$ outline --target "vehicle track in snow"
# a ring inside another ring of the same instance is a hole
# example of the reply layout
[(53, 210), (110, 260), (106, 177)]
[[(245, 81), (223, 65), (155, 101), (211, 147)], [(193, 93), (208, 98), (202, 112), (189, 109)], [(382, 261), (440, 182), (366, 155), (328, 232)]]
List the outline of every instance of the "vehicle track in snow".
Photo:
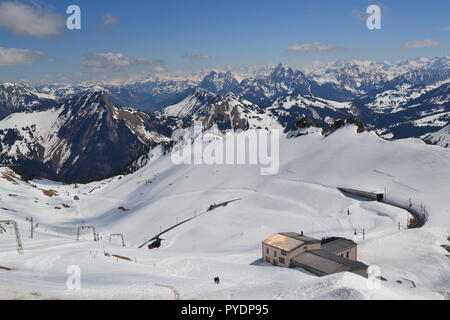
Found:
[(172, 286), (166, 285), (156, 283), (153, 285), (169, 289), (171, 290), (174, 297), (174, 300), (180, 300), (180, 294), (176, 289), (176, 288)]
[[(419, 228), (423, 227), (427, 220), (427, 215), (426, 213), (422, 213), (416, 210), (411, 206), (406, 206), (394, 201), (383, 199), (383, 200), (379, 202), (381, 203), (401, 209), (407, 211), (413, 218), (412, 225), (414, 226), (409, 228)], [(358, 194), (354, 194), (350, 192), (347, 192), (351, 189), (346, 189), (347, 191), (344, 191), (340, 190), (344, 195), (348, 194), (349, 195), (355, 195), (361, 198), (366, 199), (373, 201), (376, 201), (372, 198), (363, 196), (364, 195)], [(360, 192), (364, 192), (368, 193), (366, 191), (354, 189), (354, 191)], [(376, 197), (376, 194), (373, 194), (374, 197)]]

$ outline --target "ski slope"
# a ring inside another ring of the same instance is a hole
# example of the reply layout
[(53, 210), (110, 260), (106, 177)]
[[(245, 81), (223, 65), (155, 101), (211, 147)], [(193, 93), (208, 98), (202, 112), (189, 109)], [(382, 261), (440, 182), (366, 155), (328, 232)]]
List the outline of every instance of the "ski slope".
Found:
[[(258, 165), (176, 165), (158, 148), (152, 149), (152, 161), (135, 173), (85, 185), (67, 185), (45, 180), (21, 181), (6, 168), (0, 169), (0, 220), (13, 219), (18, 221), (24, 246), (24, 255), (16, 253), (13, 233), (0, 234), (0, 265), (13, 270), (0, 270), (0, 298), (5, 299), (104, 299), (406, 299), (444, 299), (450, 288), (450, 261), (442, 247), (450, 233), (450, 199), (443, 196), (450, 193), (450, 150), (411, 139), (392, 142), (382, 140), (372, 132), (356, 133), (356, 127), (347, 126), (326, 137), (316, 133), (290, 139), (282, 135), (280, 142), (280, 169), (277, 175), (262, 176)], [(385, 281), (380, 281), (380, 288), (372, 289), (364, 278), (348, 272), (319, 278), (301, 270), (285, 269), (261, 263), (261, 242), (272, 234), (287, 231), (303, 232), (314, 237), (341, 236), (353, 239), (358, 245), (358, 259), (366, 264), (378, 266)], [(337, 186), (372, 191), (382, 191), (386, 188), (388, 198), (401, 202), (424, 203), (429, 213), (428, 221), (422, 229), (405, 230), (408, 215), (404, 210), (383, 204), (345, 196), (338, 191)], [(191, 217), (195, 218), (164, 234), (161, 248), (152, 250), (137, 247), (166, 228)], [(81, 268), (81, 290), (74, 291), (66, 289), (67, 267), (75, 264)], [(102, 238), (99, 242), (92, 242), (92, 234), (82, 233), (80, 242), (75, 240), (79, 225), (93, 225)], [(34, 240), (29, 239), (29, 224), (24, 219), (30, 215), (39, 223)], [(126, 243), (124, 248), (118, 241), (108, 242), (110, 233), (123, 233)], [(237, 199), (229, 205), (207, 212), (208, 206)], [(132, 261), (105, 256), (104, 252), (129, 257)], [(214, 139), (203, 144), (222, 144), (222, 139)], [(220, 276), (220, 286), (213, 283), (214, 276)], [(363, 241), (362, 228), (366, 235)]]

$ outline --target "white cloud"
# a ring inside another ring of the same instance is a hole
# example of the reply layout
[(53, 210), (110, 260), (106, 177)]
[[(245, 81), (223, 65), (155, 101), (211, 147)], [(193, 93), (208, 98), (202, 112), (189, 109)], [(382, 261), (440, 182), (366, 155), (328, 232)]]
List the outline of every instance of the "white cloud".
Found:
[(327, 52), (339, 50), (339, 48), (334, 46), (327, 45), (319, 43), (315, 42), (317, 43), (312, 43), (296, 44), (292, 45), (287, 48), (287, 51), (293, 53), (297, 54), (315, 52)]
[(114, 26), (118, 24), (118, 18), (111, 14), (106, 14), (102, 16), (102, 21), (104, 25), (110, 26)]
[(206, 60), (210, 59), (210, 56), (205, 54), (186, 54), (182, 57), (184, 58), (192, 60)]
[(9, 48), (0, 47), (0, 66), (20, 65), (24, 65), (31, 64), (38, 60), (43, 54), (41, 51), (28, 50)]
[(44, 9), (36, 6), (27, 5), (14, 1), (8, 1), (0, 3), (0, 26), (16, 34), (29, 36), (37, 38), (46, 38), (58, 34), (64, 26), (65, 19), (62, 15), (54, 13), (48, 9)]
[(450, 30), (450, 26), (449, 26), (445, 29)]
[(408, 48), (423, 48), (428, 47), (439, 46), (440, 44), (440, 42), (436, 40), (413, 40), (415, 41), (411, 41), (404, 43), (403, 47)]
[(126, 56), (121, 53), (87, 53), (85, 59), (85, 60), (81, 62), (81, 65), (85, 67), (92, 68), (95, 70), (100, 71), (119, 69), (139, 65), (162, 65), (164, 61), (153, 59), (134, 59)]

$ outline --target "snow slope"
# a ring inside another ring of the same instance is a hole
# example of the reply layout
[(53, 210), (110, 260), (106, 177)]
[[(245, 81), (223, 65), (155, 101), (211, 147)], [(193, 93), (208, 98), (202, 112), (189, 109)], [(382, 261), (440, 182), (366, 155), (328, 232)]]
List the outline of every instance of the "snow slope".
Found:
[[(258, 165), (176, 165), (158, 147), (153, 150), (148, 164), (134, 174), (85, 185), (64, 185), (44, 180), (25, 182), (13, 177), (6, 168), (0, 170), (0, 219), (15, 219), (19, 222), (25, 254), (16, 254), (12, 232), (0, 235), (0, 266), (9, 267), (12, 271), (0, 270), (0, 298), (61, 298), (232, 299), (442, 299), (450, 287), (450, 263), (442, 247), (450, 233), (450, 199), (441, 196), (450, 193), (450, 150), (425, 144), (415, 139), (388, 142), (369, 132), (357, 134), (354, 126), (347, 126), (326, 137), (317, 133), (290, 139), (283, 135), (280, 140), (280, 170), (276, 176), (261, 176)], [(370, 289), (365, 278), (345, 273), (319, 278), (300, 270), (278, 268), (259, 262), (262, 240), (277, 232), (302, 230), (313, 237), (344, 236), (358, 242), (359, 259), (367, 264), (378, 266), (387, 282), (381, 282), (379, 289)], [(421, 201), (428, 207), (429, 219), (423, 229), (405, 230), (407, 214), (404, 210), (383, 204), (344, 196), (335, 187), (359, 188), (370, 191), (382, 191), (386, 187), (388, 199), (404, 202), (410, 198), (415, 205)], [(195, 218), (163, 235), (162, 248), (151, 250), (137, 248), (144, 240), (177, 223), (191, 217)], [(71, 265), (79, 265), (82, 273), (80, 291), (66, 290), (66, 268)], [(75, 241), (77, 227), (82, 224), (94, 225), (104, 240), (92, 243), (90, 234), (83, 233), (81, 242)], [(34, 241), (27, 238), (26, 216), (33, 216), (39, 224)], [(122, 248), (118, 242), (108, 243), (108, 233), (124, 233), (127, 246)], [(209, 206), (231, 200), (238, 200), (223, 207), (204, 213)], [(132, 262), (105, 256), (104, 251), (132, 258)], [(222, 144), (222, 139), (206, 139), (203, 144)], [(41, 189), (57, 191), (57, 195), (48, 198)], [(220, 275), (221, 285), (215, 285), (212, 278)], [(365, 229), (366, 239), (362, 239), (361, 229)], [(415, 283), (414, 289), (408, 279)]]
[(436, 145), (439, 145), (446, 148), (450, 146), (450, 123), (443, 128), (437, 132), (430, 135), (424, 138), (424, 140), (428, 143)]

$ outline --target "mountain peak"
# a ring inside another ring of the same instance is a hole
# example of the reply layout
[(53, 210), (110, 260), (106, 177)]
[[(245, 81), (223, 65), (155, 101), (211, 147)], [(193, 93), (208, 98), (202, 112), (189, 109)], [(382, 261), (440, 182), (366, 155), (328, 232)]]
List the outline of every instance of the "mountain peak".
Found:
[(285, 77), (294, 73), (294, 71), (291, 67), (283, 65), (281, 63), (277, 65), (277, 67), (271, 72), (272, 77)]
[(228, 92), (238, 92), (240, 89), (240, 84), (229, 70), (225, 73), (213, 71), (206, 75), (198, 87), (203, 88), (213, 93), (222, 94)]
[(102, 104), (111, 105), (112, 105), (112, 103), (109, 94), (110, 93), (105, 90), (96, 90), (91, 92), (91, 95), (89, 99), (93, 102), (97, 102)]
[(209, 91), (209, 90), (199, 87), (198, 88), (197, 87), (193, 93), (194, 96), (199, 97), (214, 97), (217, 95), (214, 93)]

